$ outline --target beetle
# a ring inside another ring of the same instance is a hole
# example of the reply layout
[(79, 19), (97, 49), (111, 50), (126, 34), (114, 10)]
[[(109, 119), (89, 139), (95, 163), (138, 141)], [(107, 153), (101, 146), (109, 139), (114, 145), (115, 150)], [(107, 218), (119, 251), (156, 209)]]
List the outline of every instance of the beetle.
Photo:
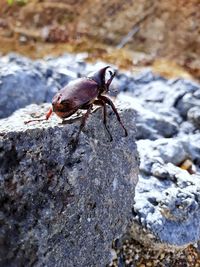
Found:
[(93, 105), (95, 105), (103, 107), (103, 122), (106, 130), (109, 135), (111, 141), (113, 140), (112, 136), (107, 126), (107, 105), (111, 106), (111, 107), (124, 131), (126, 136), (128, 135), (127, 131), (122, 122), (118, 112), (116, 108), (111, 99), (104, 95), (109, 91), (109, 87), (113, 79), (116, 74), (116, 72), (109, 71), (110, 77), (106, 82), (106, 70), (111, 66), (107, 66), (103, 68), (92, 74), (87, 77), (78, 78), (68, 83), (66, 86), (56, 93), (52, 100), (52, 106), (47, 113), (45, 119), (36, 119), (30, 120), (24, 123), (29, 123), (33, 121), (39, 121), (48, 120), (53, 112), (59, 117), (64, 120), (64, 119), (69, 117), (80, 109), (86, 110), (86, 113), (82, 117), (81, 123), (76, 138), (77, 142), (81, 132), (85, 125), (87, 119), (92, 110)]

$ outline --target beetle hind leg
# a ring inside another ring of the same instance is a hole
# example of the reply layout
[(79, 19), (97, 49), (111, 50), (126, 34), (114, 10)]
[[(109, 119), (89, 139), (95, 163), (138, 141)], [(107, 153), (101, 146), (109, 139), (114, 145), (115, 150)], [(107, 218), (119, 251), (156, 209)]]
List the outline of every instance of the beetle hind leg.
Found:
[(32, 119), (28, 121), (25, 121), (24, 124), (27, 124), (31, 122), (37, 122), (44, 121), (48, 120), (51, 115), (53, 112), (52, 108), (50, 108), (46, 114), (45, 118), (39, 119)]

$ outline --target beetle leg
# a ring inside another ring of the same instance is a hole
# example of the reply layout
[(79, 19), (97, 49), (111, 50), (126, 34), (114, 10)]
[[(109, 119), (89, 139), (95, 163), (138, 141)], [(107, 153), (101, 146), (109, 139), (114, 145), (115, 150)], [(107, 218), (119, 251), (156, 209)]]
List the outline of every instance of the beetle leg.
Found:
[(92, 105), (91, 103), (88, 107), (88, 108), (85, 114), (83, 115), (82, 120), (80, 125), (79, 130), (77, 134), (75, 139), (75, 143), (78, 143), (78, 139), (81, 132), (85, 125), (86, 121), (87, 120), (92, 109)]
[(47, 113), (46, 112), (46, 117), (43, 119), (34, 119), (27, 121), (23, 122), (26, 124), (31, 123), (29, 122), (38, 121), (36, 122), (40, 121), (43, 121), (48, 120), (51, 115), (53, 111), (51, 107)]
[(107, 115), (106, 104), (103, 100), (97, 99), (99, 100), (95, 100), (94, 103), (96, 105), (102, 106), (103, 108), (103, 121), (105, 128), (107, 131), (110, 137), (110, 141), (114, 140), (113, 139), (111, 134), (107, 126)]
[(114, 105), (112, 101), (108, 97), (100, 95), (99, 94), (98, 99), (104, 100), (103, 101), (109, 105), (110, 105), (114, 112), (120, 124), (124, 130), (125, 132), (125, 136), (129, 135), (128, 134), (127, 131), (122, 122), (117, 110)]

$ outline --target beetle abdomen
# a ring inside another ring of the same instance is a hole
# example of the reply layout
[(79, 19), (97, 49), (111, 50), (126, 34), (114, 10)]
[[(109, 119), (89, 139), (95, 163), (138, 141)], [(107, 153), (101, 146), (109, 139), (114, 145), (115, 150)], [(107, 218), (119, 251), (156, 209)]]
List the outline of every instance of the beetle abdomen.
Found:
[(98, 96), (99, 90), (98, 92), (98, 87), (96, 82), (90, 79), (86, 78), (81, 78), (71, 82), (57, 93), (54, 97), (52, 101), (53, 110), (58, 116), (62, 118), (66, 118), (76, 112), (79, 108), (83, 107), (89, 103), (93, 102), (93, 100)]
[(86, 78), (80, 78), (69, 83), (69, 84), (59, 91), (59, 92), (62, 96), (61, 97), (61, 102), (64, 101), (68, 100), (68, 101), (76, 103), (76, 106), (79, 107), (89, 102), (97, 97), (99, 93), (98, 86), (96, 82), (90, 79)]

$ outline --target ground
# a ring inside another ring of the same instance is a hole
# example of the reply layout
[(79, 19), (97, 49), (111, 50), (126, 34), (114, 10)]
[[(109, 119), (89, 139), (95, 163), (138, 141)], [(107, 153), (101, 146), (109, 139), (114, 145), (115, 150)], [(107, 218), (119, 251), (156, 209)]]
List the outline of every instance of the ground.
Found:
[[(199, 80), (200, 74), (200, 4), (199, 0), (173, 0), (161, 1), (129, 0), (123, 1), (119, 0), (101, 1), (81, 0), (77, 1), (71, 0), (17, 0), (12, 5), (8, 5), (6, 0), (0, 0), (0, 33), (1, 45), (0, 52), (5, 53), (13, 51), (35, 58), (51, 54), (57, 55), (68, 51), (70, 52), (85, 51), (89, 53), (88, 60), (95, 60), (99, 58), (115, 64), (122, 68), (128, 68), (134, 71), (135, 68), (152, 64), (155, 71), (160, 72), (164, 75), (169, 76), (195, 77)], [(127, 34), (130, 34), (127, 40)]]

